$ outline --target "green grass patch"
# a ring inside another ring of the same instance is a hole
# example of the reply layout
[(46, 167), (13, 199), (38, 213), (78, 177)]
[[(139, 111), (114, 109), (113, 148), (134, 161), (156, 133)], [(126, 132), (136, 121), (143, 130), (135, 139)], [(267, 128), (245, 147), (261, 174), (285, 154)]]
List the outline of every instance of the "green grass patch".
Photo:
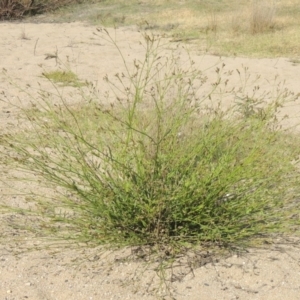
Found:
[(54, 71), (44, 72), (42, 75), (46, 78), (53, 82), (53, 83), (57, 83), (61, 85), (66, 86), (81, 87), (86, 85), (86, 83), (79, 80), (78, 76), (73, 72), (72, 71), (68, 71), (56, 70)]

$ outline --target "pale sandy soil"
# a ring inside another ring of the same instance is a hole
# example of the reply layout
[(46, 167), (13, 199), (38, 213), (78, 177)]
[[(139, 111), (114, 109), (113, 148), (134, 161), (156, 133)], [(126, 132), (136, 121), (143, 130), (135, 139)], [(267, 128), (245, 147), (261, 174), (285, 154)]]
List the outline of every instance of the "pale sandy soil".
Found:
[[(156, 294), (158, 280), (151, 265), (143, 274), (143, 263), (131, 260), (123, 260), (130, 251), (126, 250), (117, 252), (109, 256), (99, 254), (101, 249), (53, 249), (28, 252), (22, 250), (36, 242), (36, 247), (43, 245), (43, 241), (33, 240), (29, 234), (7, 227), (6, 221), (12, 218), (25, 218), (21, 215), (1, 215), (1, 226), (3, 241), (0, 247), (0, 299), (14, 300), (25, 299), (39, 300), (48, 299), (66, 300), (99, 299), (154, 299), (159, 295), (164, 295), (164, 290)], [(96, 85), (100, 96), (107, 90), (102, 79), (106, 75), (112, 75), (125, 69), (115, 47), (100, 37), (94, 35), (96, 28), (79, 23), (60, 24), (0, 23), (0, 68), (5, 69), (13, 81), (35, 96), (38, 92), (39, 82), (47, 91), (54, 88), (40, 75), (45, 71), (69, 67), (83, 80), (91, 81)], [(170, 287), (175, 299), (209, 300), (218, 299), (284, 299), (288, 300), (300, 299), (300, 259), (299, 242), (295, 239), (280, 239), (277, 244), (270, 245), (267, 249), (261, 250), (252, 249), (240, 256), (235, 254), (229, 257), (215, 261), (206, 260), (206, 264), (190, 272), (186, 265), (175, 268)], [(262, 75), (257, 81), (249, 80), (246, 87), (250, 92), (254, 85), (259, 85), (261, 91), (270, 91), (274, 94), (279, 82), (285, 81), (284, 86), (296, 94), (300, 92), (299, 80), (300, 76), (300, 64), (294, 64), (287, 58), (269, 59), (221, 58), (197, 53), (197, 49), (192, 49), (191, 55), (198, 68), (205, 69), (211, 81), (215, 79), (215, 67), (226, 63), (222, 73), (230, 79), (229, 86), (239, 86), (241, 82), (236, 69), (242, 70), (246, 66), (251, 77)], [(116, 40), (126, 60), (131, 64), (135, 58), (139, 59), (143, 58), (144, 50), (140, 43), (142, 35), (134, 28), (116, 29)], [(0, 72), (0, 92), (4, 92), (11, 103), (27, 105), (34, 100), (14, 86), (10, 85), (6, 76)], [(0, 127), (2, 132), (10, 129), (11, 124), (16, 124), (16, 117), (18, 109), (5, 102), (0, 102)], [(17, 206), (24, 204), (24, 199), (16, 194), (9, 195), (3, 170), (0, 178), (5, 181), (0, 184), (0, 202)], [(296, 125), (299, 121), (299, 107), (297, 102), (288, 104), (280, 114), (287, 114), (291, 117), (285, 121), (285, 125)], [(70, 104), (81, 99), (73, 93), (73, 87), (61, 89)], [(164, 49), (166, 55), (172, 49), (179, 45), (177, 52), (184, 62), (187, 57), (181, 45), (169, 44)], [(47, 54), (55, 54), (59, 57), (46, 60)], [(12, 240), (18, 236), (23, 238), (18, 242)], [(224, 101), (231, 101), (224, 96)], [(232, 69), (233, 75), (228, 75)], [(27, 187), (19, 186), (21, 190)], [(276, 83), (273, 79), (278, 76)]]

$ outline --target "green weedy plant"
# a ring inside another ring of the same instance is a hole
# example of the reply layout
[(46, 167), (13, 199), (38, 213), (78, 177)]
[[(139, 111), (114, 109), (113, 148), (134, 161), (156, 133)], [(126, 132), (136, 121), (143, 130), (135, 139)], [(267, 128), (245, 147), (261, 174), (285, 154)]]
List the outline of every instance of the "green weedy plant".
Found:
[[(201, 87), (208, 84), (205, 74), (193, 67), (181, 67), (175, 56), (165, 57), (160, 51), (162, 42), (146, 34), (145, 39), (145, 56), (143, 61), (135, 61), (133, 71), (123, 57), (126, 73), (116, 74), (114, 80), (106, 77), (114, 97), (112, 102), (111, 91), (104, 100), (96, 99), (70, 107), (62, 96), (59, 105), (53, 105), (50, 94), (45, 94), (41, 105), (22, 109), (22, 116), (26, 118), (16, 133), (6, 135), (2, 139), (7, 149), (7, 159), (16, 168), (26, 172), (26, 176), (37, 181), (39, 186), (44, 185), (52, 192), (47, 196), (39, 195), (30, 199), (37, 205), (29, 212), (41, 217), (34, 223), (34, 229), (44, 233), (49, 230), (52, 235), (81, 241), (113, 245), (146, 245), (157, 246), (168, 245), (175, 251), (188, 244), (210, 243), (220, 245), (237, 245), (250, 243), (254, 238), (284, 231), (291, 231), (297, 220), (288, 217), (299, 208), (293, 198), (298, 191), (296, 158), (299, 153), (299, 138), (274, 128), (276, 110), (289, 95), (284, 94), (263, 107), (265, 114), (256, 114), (254, 109), (245, 116), (239, 106), (224, 110), (221, 106), (211, 106), (209, 99), (217, 99), (217, 89), (224, 83), (220, 77), (211, 87), (210, 92), (201, 95)], [(107, 38), (118, 47), (107, 31)]]

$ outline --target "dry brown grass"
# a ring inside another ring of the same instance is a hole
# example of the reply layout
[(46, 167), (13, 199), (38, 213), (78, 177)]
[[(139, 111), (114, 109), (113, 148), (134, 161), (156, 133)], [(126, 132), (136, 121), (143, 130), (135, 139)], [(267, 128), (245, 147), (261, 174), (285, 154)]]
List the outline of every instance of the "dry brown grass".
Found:
[(258, 1), (254, 1), (252, 5), (252, 9), (250, 17), (250, 30), (251, 34), (257, 34), (265, 32), (274, 29), (276, 24), (275, 17), (276, 11), (276, 7), (275, 2), (271, 3), (271, 4), (265, 1), (263, 2)]
[(0, 0), (0, 20), (6, 20), (17, 19), (21, 18), (26, 15), (33, 15), (46, 12), (52, 10), (56, 9), (63, 6), (75, 3), (79, 3), (79, 0), (36, 0), (38, 1), (30, 0)]

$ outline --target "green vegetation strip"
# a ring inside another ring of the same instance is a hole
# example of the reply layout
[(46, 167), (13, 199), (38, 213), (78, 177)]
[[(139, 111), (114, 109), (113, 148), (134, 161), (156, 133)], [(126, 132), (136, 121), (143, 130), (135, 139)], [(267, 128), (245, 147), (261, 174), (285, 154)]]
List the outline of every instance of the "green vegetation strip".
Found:
[(181, 41), (191, 43), (202, 53), (208, 53), (219, 55), (262, 57), (288, 57), (299, 58), (300, 48), (300, 10), (297, 0), (286, 1), (230, 0), (223, 1), (213, 0), (205, 0), (200, 2), (196, 0), (190, 0), (178, 2), (177, 0), (125, 0), (73, 1), (39, 0), (37, 4), (46, 6), (53, 14), (45, 13), (45, 21), (49, 20), (57, 22), (83, 21), (91, 24), (112, 27), (135, 25), (141, 30), (153, 30), (162, 34), (174, 41)]

